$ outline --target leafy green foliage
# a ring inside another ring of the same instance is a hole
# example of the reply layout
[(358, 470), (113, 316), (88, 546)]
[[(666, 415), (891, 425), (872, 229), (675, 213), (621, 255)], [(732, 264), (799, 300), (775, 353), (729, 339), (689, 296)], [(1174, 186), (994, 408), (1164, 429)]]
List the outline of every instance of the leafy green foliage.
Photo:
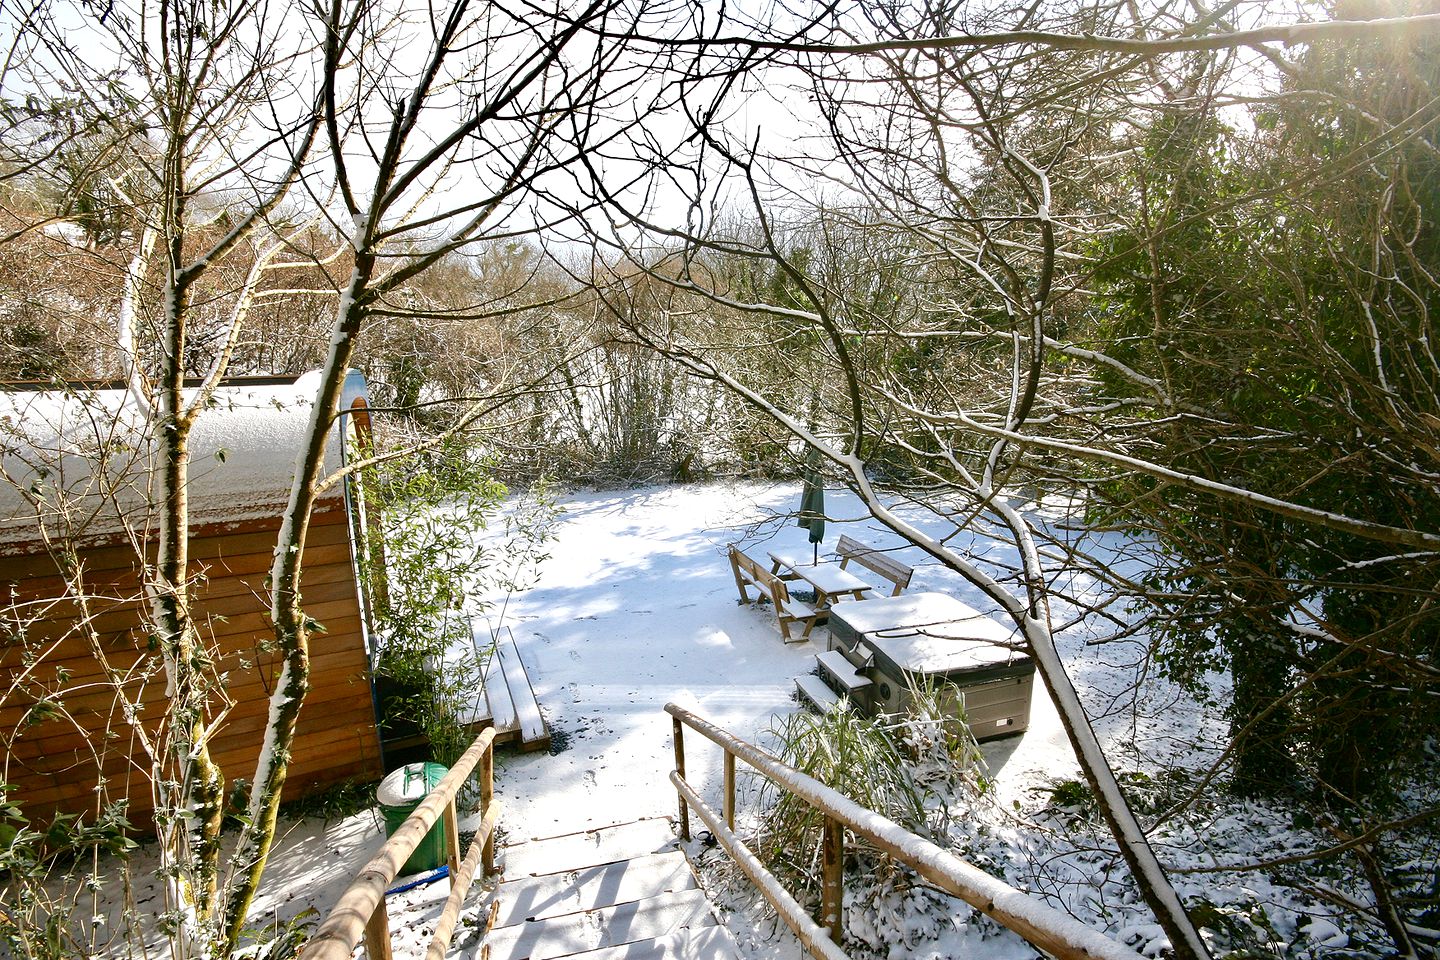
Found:
[(1259, 902), (1219, 905), (1203, 899), (1186, 908), (1196, 926), (1209, 930), (1216, 957), (1226, 960), (1244, 960), (1275, 957), (1284, 953), (1285, 941), (1275, 929), (1263, 904)]
[[(947, 797), (981, 794), (988, 787), (979, 771), (983, 761), (962, 716), (953, 711), (953, 693), (940, 685), (912, 690), (912, 708), (906, 716), (883, 718), (863, 717), (846, 699), (825, 715), (802, 711), (786, 716), (772, 732), (778, 743), (777, 753), (782, 761), (844, 794), (850, 799), (925, 837), (940, 838), (952, 816)], [(807, 803), (766, 781), (761, 800), (767, 800), (757, 840), (757, 852), (771, 870), (805, 895), (817, 895), (824, 815)], [(878, 856), (847, 835), (849, 857), (862, 857), (866, 874), (900, 878), (908, 873)]]
[(124, 859), (137, 845), (130, 837), (131, 828), (121, 804), (108, 805), (92, 823), (71, 814), (56, 814), (44, 830), (35, 829), (14, 796), (12, 785), (0, 779), (0, 878), (4, 879), (5, 898), (0, 911), (0, 945), (8, 955), (48, 960), (85, 954), (85, 943), (70, 926), (74, 899), (46, 884), (53, 868), (87, 855), (103, 854)]
[(377, 782), (348, 779), (322, 791), (282, 805), (281, 816), (296, 819), (318, 818), (327, 823), (342, 820), (357, 813), (374, 808)]
[(454, 763), (474, 739), (469, 725), (495, 637), (476, 636), (474, 617), (492, 609), (491, 594), (508, 595), (531, 584), (558, 513), (552, 490), (542, 482), (513, 500), (509, 488), (492, 478), (486, 464), (475, 459), (461, 441), (453, 440), (426, 449), (412, 457), (387, 461), (368, 471), (365, 486), (372, 526), (361, 564), (378, 636), (374, 664), (377, 675), (392, 681), (399, 694), (383, 704), (382, 724), (401, 718), (415, 721), (428, 738), (433, 759), (448, 766)]
[(235, 960), (296, 960), (313, 933), (320, 916), (315, 908), (307, 908), (283, 922), (277, 915), (271, 924), (261, 927), (248, 927), (244, 938), (246, 942), (234, 954)]
[[(1213, 112), (1166, 112), (1142, 134), (1129, 188), (1135, 200), (1130, 226), (1097, 242), (1093, 328), (1109, 354), (1162, 384), (1169, 404), (1123, 429), (1170, 468), (1377, 524), (1420, 530), (1440, 529), (1440, 495), (1433, 484), (1440, 375), (1429, 347), (1440, 296), (1431, 265), (1440, 257), (1440, 233), (1423, 211), (1436, 207), (1440, 168), (1428, 133), (1416, 134), (1406, 118), (1435, 95), (1434, 42), (1419, 38), (1312, 47), (1292, 64), (1295, 96), (1265, 110), (1253, 136), (1223, 126)], [(1235, 747), (1234, 787), (1247, 794), (1314, 788), (1342, 805), (1393, 782), (1429, 726), (1426, 689), (1440, 645), (1440, 618), (1417, 584), (1434, 582), (1435, 559), (1287, 519), (1243, 503), (1226, 504), (1132, 475), (1107, 490), (1131, 522), (1153, 531), (1170, 559), (1146, 580), (1159, 618), (1151, 633), (1162, 665), (1172, 677), (1199, 689), (1208, 669), (1227, 668), (1233, 681), (1228, 707)], [(1099, 372), (1108, 396), (1138, 397), (1141, 389), (1115, 372)]]
[[(1139, 814), (1152, 817), (1187, 799), (1192, 786), (1193, 774), (1181, 768), (1166, 768), (1153, 775), (1142, 771), (1119, 771), (1116, 777), (1132, 807)], [(1047, 813), (1057, 816), (1066, 823), (1086, 821), (1099, 822), (1100, 816), (1096, 798), (1088, 783), (1072, 778), (1055, 778), (1045, 786), (1031, 791), (1044, 797)]]

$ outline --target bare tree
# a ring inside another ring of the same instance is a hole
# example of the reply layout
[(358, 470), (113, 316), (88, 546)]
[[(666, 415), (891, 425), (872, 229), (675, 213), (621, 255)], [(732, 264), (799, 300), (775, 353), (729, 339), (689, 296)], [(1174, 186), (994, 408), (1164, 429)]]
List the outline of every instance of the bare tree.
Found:
[[(668, 217), (641, 191), (609, 190), (603, 196), (626, 230), (597, 229), (599, 246), (710, 307), (716, 323), (700, 330), (672, 322), (633, 322), (631, 335), (703, 378), (723, 384), (824, 456), (883, 524), (977, 586), (1014, 623), (1059, 711), (1075, 753), (1135, 880), (1180, 958), (1204, 958), (1209, 953), (1135, 817), (1056, 648), (1046, 535), (1013, 505), (1019, 487), (1079, 492), (1138, 477), (1162, 498), (1168, 488), (1214, 511), (1248, 511), (1401, 551), (1433, 552), (1440, 531), (1355, 513), (1306, 497), (1303, 486), (1280, 489), (1208, 472), (1159, 454), (1154, 435), (1176, 419), (1205, 414), (1178, 387), (1184, 375), (1136, 362), (1096, 333), (1094, 290), (1099, 267), (1117, 262), (1105, 246), (1132, 222), (1146, 137), (1213, 124), (1219, 110), (1282, 93), (1275, 42), (1390, 34), (1397, 22), (1276, 25), (1266, 4), (1229, 5), (1220, 13), (1176, 5), (1083, 5), (1043, 11), (1027, 6), (978, 12), (925, 3), (874, 5), (837, 12), (826, 35), (696, 43), (717, 59), (789, 54), (787, 76), (817, 110), (809, 135), (790, 139), (716, 123), (695, 123), (688, 137), (663, 145), (672, 181), (698, 185), (687, 222)], [(968, 526), (991, 523), (1014, 543), (1020, 565), (1008, 576), (957, 549)], [(933, 537), (893, 508), (897, 500), (919, 500), (954, 532)], [(746, 236), (725, 228), (731, 196), (743, 197), (754, 229)], [(864, 240), (840, 271), (824, 261), (850, 237)], [(1194, 344), (1198, 351), (1226, 349), (1223, 322)], [(780, 385), (798, 381), (816, 384), (817, 404)], [(1133, 335), (1144, 343), (1171, 335), (1164, 321)], [(691, 119), (726, 116), (725, 108), (691, 104)], [(783, 280), (783, 293), (745, 278), (759, 271)], [(1315, 179), (1298, 178), (1282, 187), (1286, 197), (1314, 187)], [(1214, 432), (1250, 430), (1234, 419), (1213, 421)], [(1419, 15), (1407, 29), (1428, 29), (1432, 18)], [(1196, 213), (1186, 208), (1166, 230)]]
[[(63, 27), (66, 11), (46, 10), (29, 25), (37, 54), (27, 66), (31, 88), (108, 89), (105, 66), (133, 79), (138, 93), (124, 98), (130, 108), (114, 114), (94, 98), (77, 105), (127, 149), (124, 178), (109, 177), (107, 196), (123, 200), (134, 223), (115, 339), (120, 361), (136, 403), (143, 409), (156, 454), (154, 556), (144, 575), (150, 625), (163, 656), (170, 699), (158, 765), (156, 819), (174, 880), (172, 909), (179, 918), (176, 955), (207, 954), (221, 947), (224, 910), (220, 897), (225, 776), (209, 756), (215, 686), (205, 642), (191, 614), (188, 488), (191, 432), (224, 375), (257, 283), (285, 245), (284, 232), (268, 222), (299, 179), (319, 129), (314, 93), (290, 88), (284, 78), (311, 47), (268, 19), (265, 5), (245, 2), (219, 5), (165, 2), (153, 7), (70, 12), (84, 24), (78, 34)], [(225, 264), (249, 256), (226, 315), (216, 316), (204, 306), (220, 293), (210, 284)], [(204, 370), (195, 370), (193, 342), (208, 323), (218, 344)], [(96, 67), (85, 54), (89, 45), (113, 50), (116, 62)], [(201, 373), (201, 386), (187, 391), (186, 376)], [(108, 178), (93, 170), (78, 186)]]
[[(314, 499), (340, 477), (323, 475), (325, 437), (338, 412), (341, 386), (358, 344), (374, 317), (401, 316), (439, 320), (513, 313), (514, 301), (488, 289), (473, 306), (429, 310), (407, 301), (415, 280), (480, 241), (495, 242), (530, 234), (543, 225), (546, 207), (535, 198), (595, 146), (594, 137), (620, 135), (646, 113), (643, 108), (597, 132), (591, 118), (623, 101), (634, 106), (645, 63), (634, 60), (623, 41), (638, 30), (649, 10), (611, 0), (593, 0), (578, 11), (528, 9), (514, 13), (502, 4), (464, 0), (423, 12), (428, 48), (420, 58), (373, 22), (388, 11), (371, 3), (335, 1), (319, 25), (323, 50), (322, 121), (337, 204), (322, 204), (342, 241), (351, 270), (341, 285), (312, 414), (309, 444), (299, 458), (271, 572), (271, 616), (284, 667), (271, 702), (270, 721), (230, 868), (232, 881), (223, 942), (236, 943), (271, 846), (289, 749), (308, 685), (309, 623), (300, 596), (301, 558)], [(465, 404), (444, 433), (452, 432), (524, 395), (527, 386), (501, 371)], [(605, 44), (577, 44), (586, 27), (599, 23), (615, 28), (622, 40)]]

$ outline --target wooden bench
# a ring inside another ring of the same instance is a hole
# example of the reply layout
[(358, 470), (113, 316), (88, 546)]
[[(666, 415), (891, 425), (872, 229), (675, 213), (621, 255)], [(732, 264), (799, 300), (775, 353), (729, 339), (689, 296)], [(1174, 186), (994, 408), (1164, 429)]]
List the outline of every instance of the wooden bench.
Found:
[[(814, 608), (790, 597), (787, 584), (732, 543), (728, 548), (730, 562), (742, 604), (769, 600), (773, 606), (784, 642), (796, 642), (808, 639), (819, 615)], [(746, 587), (754, 587), (759, 595), (756, 601), (751, 601)], [(804, 625), (799, 637), (792, 636), (791, 629), (796, 624)]]
[(835, 552), (840, 558), (840, 566), (843, 570), (852, 560), (892, 583), (894, 588), (891, 596), (898, 596), (910, 583), (914, 570), (880, 550), (865, 545), (843, 534), (839, 539)]

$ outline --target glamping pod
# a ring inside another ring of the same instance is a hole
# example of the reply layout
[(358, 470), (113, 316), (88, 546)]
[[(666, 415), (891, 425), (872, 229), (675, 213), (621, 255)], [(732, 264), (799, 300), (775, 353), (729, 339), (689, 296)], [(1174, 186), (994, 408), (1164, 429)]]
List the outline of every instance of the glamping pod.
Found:
[[(0, 395), (0, 590), (0, 725), (9, 798), (40, 824), (61, 812), (92, 816), (105, 804), (125, 800), (132, 824), (151, 825), (153, 780), (163, 758), (154, 755), (168, 700), (165, 667), (145, 625), (145, 561), (154, 559), (154, 446), (149, 417), (127, 390), (76, 385), (64, 390), (11, 389)], [(267, 580), (301, 442), (306, 434), (318, 376), (229, 380), (218, 388), (193, 427), (188, 491), (193, 615), (209, 654), (215, 697), (211, 754), (229, 780), (252, 777), (279, 671), (268, 610)], [(322, 626), (311, 635), (311, 687), (300, 715), (284, 796), (296, 799), (349, 778), (376, 778), (382, 773), (367, 655), (366, 607), (357, 573), (355, 541), (363, 526), (352, 518), (349, 484), (337, 482), (315, 504), (303, 558), (302, 594), (305, 612)], [(363, 377), (353, 371), (347, 379), (341, 417), (329, 434), (326, 471), (343, 463), (346, 432), (368, 428)]]

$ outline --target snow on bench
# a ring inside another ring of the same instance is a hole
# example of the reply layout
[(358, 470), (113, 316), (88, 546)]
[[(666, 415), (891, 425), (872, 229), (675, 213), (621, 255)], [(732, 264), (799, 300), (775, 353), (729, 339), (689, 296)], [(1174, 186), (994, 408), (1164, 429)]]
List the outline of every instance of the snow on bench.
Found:
[[(733, 574), (742, 603), (751, 603), (746, 587), (754, 587), (759, 595), (756, 602), (769, 599), (774, 608), (780, 631), (785, 642), (796, 642), (808, 639), (817, 621), (818, 613), (815, 608), (791, 597), (786, 583), (732, 543), (728, 549)], [(791, 626), (802, 623), (804, 629), (798, 637), (791, 636)]]
[(891, 582), (894, 588), (891, 596), (898, 596), (910, 584), (913, 574), (913, 568), (896, 560), (880, 550), (863, 544), (847, 536), (842, 535), (837, 544), (836, 553), (841, 559), (840, 565), (843, 570), (852, 560)]

